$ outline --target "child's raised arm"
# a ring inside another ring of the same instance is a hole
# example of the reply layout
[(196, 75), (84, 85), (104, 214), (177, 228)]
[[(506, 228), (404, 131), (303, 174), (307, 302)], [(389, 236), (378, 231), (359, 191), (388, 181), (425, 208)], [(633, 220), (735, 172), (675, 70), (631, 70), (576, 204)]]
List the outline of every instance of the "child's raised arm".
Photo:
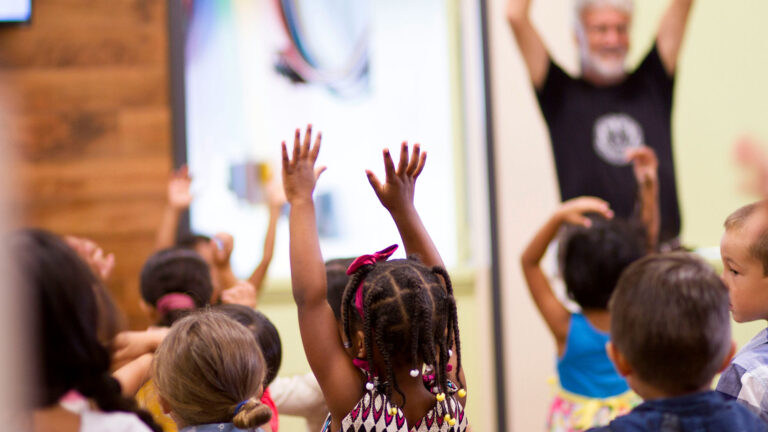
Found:
[(268, 224), (263, 247), (262, 260), (250, 276), (248, 280), (256, 288), (257, 294), (258, 298), (262, 291), (264, 281), (273, 256), (276, 234), (278, 220), (283, 206), (285, 202), (285, 197), (280, 189), (280, 185), (276, 181), (267, 186), (267, 190), (269, 217)]
[[(407, 141), (401, 144), (400, 159), (396, 169), (388, 148), (383, 151), (384, 164), (386, 175), (383, 185), (371, 170), (366, 171), (369, 181), (381, 203), (390, 213), (398, 229), (407, 254), (418, 254), (425, 265), (445, 268), (444, 264), (439, 253), (414, 206), (415, 182), (425, 166), (426, 152), (421, 152), (420, 145), (416, 143), (410, 156)], [(457, 364), (457, 356), (452, 356), (449, 362), (451, 369), (449, 377), (453, 382), (458, 377), (466, 389), (466, 382), (463, 369), (459, 370)], [(466, 403), (466, 396), (458, 397), (462, 403)], [(455, 342), (452, 348), (456, 352)]]
[(167, 185), (167, 202), (156, 236), (155, 249), (158, 250), (174, 246), (176, 242), (176, 237), (180, 213), (189, 207), (192, 201), (192, 196), (190, 192), (191, 178), (189, 175), (187, 166), (185, 165), (172, 173)]
[(298, 308), (299, 326), (306, 356), (322, 390), (334, 420), (339, 421), (354, 408), (362, 394), (364, 381), (363, 375), (354, 367), (342, 344), (334, 315), (326, 299), (326, 272), (320, 248), (312, 195), (317, 179), (324, 169), (315, 167), (321, 140), (320, 133), (311, 149), (311, 124), (307, 129), (304, 139), (300, 144), (300, 131), (296, 129), (292, 158), (289, 157), (285, 142), (282, 143), (282, 160), (283, 182), (286, 198), (290, 205), (289, 230), (289, 248), (293, 297)]
[(445, 266), (413, 203), (416, 180), (424, 168), (426, 157), (426, 152), (421, 152), (418, 143), (413, 146), (413, 153), (409, 158), (408, 142), (403, 142), (401, 146), (400, 159), (396, 169), (388, 148), (383, 151), (384, 164), (386, 175), (383, 185), (371, 170), (366, 170), (367, 177), (381, 203), (390, 213), (398, 229), (407, 254), (418, 254), (426, 266)]
[(644, 147), (632, 148), (627, 151), (627, 159), (632, 162), (634, 174), (637, 182), (638, 190), (638, 196), (639, 216), (646, 230), (646, 250), (650, 253), (655, 252), (658, 246), (660, 226), (659, 196), (658, 173), (658, 160), (654, 151), (652, 148), (645, 146)]
[(556, 297), (546, 276), (540, 266), (540, 262), (546, 252), (548, 246), (556, 236), (558, 231), (563, 224), (574, 224), (589, 227), (592, 222), (584, 214), (589, 213), (598, 213), (610, 219), (614, 215), (606, 202), (600, 199), (592, 197), (580, 197), (565, 202), (561, 206), (539, 230), (524, 251), (521, 257), (521, 263), (525, 279), (532, 297), (547, 325), (555, 338), (559, 352), (563, 351), (567, 337), (570, 323), (570, 313)]

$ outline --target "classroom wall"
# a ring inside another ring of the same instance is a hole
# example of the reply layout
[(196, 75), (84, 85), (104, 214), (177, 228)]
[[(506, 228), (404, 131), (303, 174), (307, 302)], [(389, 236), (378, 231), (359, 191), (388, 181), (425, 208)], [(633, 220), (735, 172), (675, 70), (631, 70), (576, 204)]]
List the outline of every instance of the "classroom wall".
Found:
[[(768, 3), (761, 0), (731, 2), (700, 0), (695, 3), (679, 64), (673, 120), (674, 149), (683, 222), (682, 242), (695, 248), (718, 246), (722, 222), (730, 211), (755, 198), (737, 191), (742, 174), (732, 162), (731, 144), (741, 133), (750, 132), (768, 142), (768, 85), (764, 82), (768, 72), (768, 29), (764, 25)], [(499, 193), (502, 276), (504, 297), (507, 374), (507, 431), (542, 431), (551, 395), (547, 380), (554, 376), (555, 355), (554, 344), (527, 293), (518, 264), (521, 251), (536, 229), (557, 205), (558, 194), (548, 136), (511, 31), (503, 18), (507, 0), (489, 0), (490, 65), (491, 69)], [(554, 57), (570, 71), (576, 71), (576, 55), (572, 31), (572, 0), (533, 0), (532, 14), (534, 23)], [(644, 0), (635, 2), (636, 12), (632, 35), (631, 63), (636, 64), (650, 47), (656, 28), (669, 0)], [(734, 326), (735, 339), (741, 344), (747, 341), (764, 323)]]
[(147, 324), (138, 306), (138, 274), (145, 258), (152, 252), (154, 231), (165, 203), (165, 182), (171, 166), (170, 110), (168, 94), (167, 25), (165, 2), (150, 0), (43, 0), (34, 2), (32, 20), (28, 25), (0, 26), (0, 76), (16, 96), (18, 102), (10, 110), (8, 122), (16, 135), (11, 146), (18, 154), (12, 202), (19, 214), (17, 225), (46, 227), (58, 233), (90, 237), (117, 256), (116, 268), (108, 284), (126, 314), (130, 325), (139, 329)]

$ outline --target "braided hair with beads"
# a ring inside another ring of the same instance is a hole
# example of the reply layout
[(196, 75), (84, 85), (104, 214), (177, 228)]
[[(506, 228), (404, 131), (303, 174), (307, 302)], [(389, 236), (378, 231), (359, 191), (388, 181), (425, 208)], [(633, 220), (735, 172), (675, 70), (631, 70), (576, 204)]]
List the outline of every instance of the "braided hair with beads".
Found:
[[(389, 399), (393, 389), (399, 393), (405, 406), (405, 396), (398, 384), (395, 375), (395, 367), (421, 368), (422, 363), (431, 366), (435, 373), (436, 385), (444, 395), (448, 390), (448, 370), (449, 352), (455, 344), (457, 363), (456, 377), (461, 369), (461, 359), (457, 309), (449, 276), (442, 267), (426, 267), (415, 257), (362, 265), (351, 274), (342, 298), (341, 318), (346, 339), (350, 341), (353, 324), (362, 328), (368, 364), (373, 365), (373, 347), (376, 346), (382, 357), (385, 370), (370, 371), (375, 375), (386, 377), (379, 386)], [(362, 307), (359, 311), (354, 303), (358, 290), (362, 290)]]

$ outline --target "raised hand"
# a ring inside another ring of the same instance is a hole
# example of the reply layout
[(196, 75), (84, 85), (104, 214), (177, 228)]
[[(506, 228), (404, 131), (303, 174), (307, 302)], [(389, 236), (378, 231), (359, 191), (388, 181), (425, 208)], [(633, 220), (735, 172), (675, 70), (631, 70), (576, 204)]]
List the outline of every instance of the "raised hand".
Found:
[(229, 233), (221, 232), (216, 234), (211, 240), (211, 245), (214, 252), (213, 257), (214, 264), (218, 267), (226, 266), (229, 265), (230, 257), (234, 247), (234, 239)]
[(186, 210), (190, 205), (193, 198), (190, 192), (191, 178), (188, 171), (188, 167), (185, 165), (172, 173), (167, 186), (167, 193), (168, 205), (172, 208), (178, 210)]
[(282, 185), (279, 180), (273, 179), (265, 186), (266, 198), (267, 204), (270, 211), (277, 211), (281, 210), (283, 206), (286, 202), (286, 198), (284, 190)]
[(567, 201), (562, 204), (555, 214), (560, 223), (565, 223), (587, 227), (591, 226), (592, 222), (586, 215), (590, 213), (596, 213), (601, 215), (608, 219), (613, 218), (613, 212), (607, 202), (601, 199), (594, 197), (578, 197)]
[(627, 160), (633, 164), (633, 171), (638, 185), (643, 186), (657, 182), (658, 174), (658, 160), (653, 148), (646, 146), (629, 148), (626, 153)]
[(283, 185), (287, 201), (293, 205), (307, 200), (311, 201), (313, 191), (317, 180), (326, 167), (314, 167), (319, 153), (322, 133), (318, 133), (314, 144), (310, 148), (312, 129), (311, 124), (307, 126), (303, 142), (300, 139), (300, 130), (296, 128), (292, 157), (289, 157), (285, 141), (282, 142), (282, 163)]
[(246, 281), (239, 281), (236, 285), (223, 291), (221, 297), (222, 303), (229, 304), (238, 304), (253, 308), (257, 306), (258, 301), (256, 288), (250, 283)]
[(402, 142), (398, 166), (395, 168), (393, 160), (388, 149), (384, 149), (383, 153), (384, 165), (386, 176), (383, 185), (371, 170), (366, 170), (366, 174), (371, 185), (382, 205), (392, 213), (413, 205), (416, 180), (424, 168), (426, 157), (426, 152), (421, 152), (419, 143), (414, 144), (412, 153), (409, 158), (408, 142)]
[(72, 236), (66, 236), (65, 240), (67, 243), (91, 269), (93, 273), (104, 281), (108, 279), (114, 269), (115, 263), (115, 257), (113, 253), (105, 254), (102, 248), (90, 239), (83, 238)]
[(734, 143), (734, 153), (735, 159), (747, 176), (740, 182), (740, 188), (745, 192), (757, 195), (763, 198), (768, 198), (768, 156), (762, 144), (757, 140), (748, 136), (743, 136)]

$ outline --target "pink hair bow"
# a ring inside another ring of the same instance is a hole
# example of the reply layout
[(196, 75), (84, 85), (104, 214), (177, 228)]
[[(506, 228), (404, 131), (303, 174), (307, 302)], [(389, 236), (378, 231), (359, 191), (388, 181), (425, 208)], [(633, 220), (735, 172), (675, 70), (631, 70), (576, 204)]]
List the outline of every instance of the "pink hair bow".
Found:
[[(375, 264), (380, 261), (386, 261), (397, 249), (399, 245), (395, 244), (373, 254), (363, 255), (357, 258), (351, 263), (346, 272), (349, 276), (363, 266)], [(355, 306), (361, 318), (363, 318), (363, 289), (362, 291), (363, 281), (362, 280), (357, 288), (355, 296)]]

